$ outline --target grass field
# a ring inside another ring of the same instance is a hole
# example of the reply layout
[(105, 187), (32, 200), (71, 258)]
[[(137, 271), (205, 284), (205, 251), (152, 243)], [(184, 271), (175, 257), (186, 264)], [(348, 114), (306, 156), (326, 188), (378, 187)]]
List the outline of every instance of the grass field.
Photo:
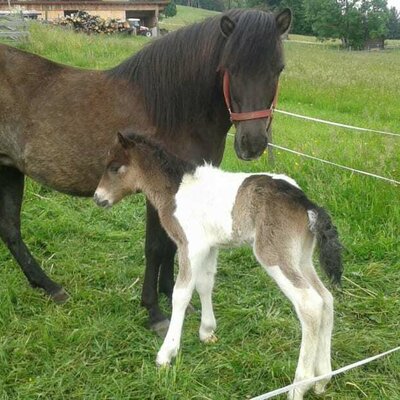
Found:
[(198, 22), (206, 18), (211, 17), (218, 14), (218, 12), (202, 9), (193, 9), (192, 7), (182, 6), (177, 6), (177, 15), (171, 18), (165, 18), (160, 21), (160, 27), (169, 30), (175, 30), (192, 23)]
[[(181, 355), (169, 370), (157, 370), (154, 357), (162, 341), (146, 329), (146, 313), (140, 306), (144, 258), (144, 200), (142, 196), (132, 197), (107, 212), (96, 207), (90, 199), (78, 199), (56, 193), (28, 180), (23, 213), (23, 233), (28, 245), (50, 275), (65, 286), (71, 295), (71, 301), (60, 307), (47, 300), (40, 292), (32, 290), (4, 247), (0, 245), (0, 264), (3, 270), (0, 285), (0, 400), (52, 399), (245, 399), (288, 384), (293, 378), (299, 350), (300, 327), (289, 303), (258, 266), (248, 249), (225, 251), (221, 254), (214, 299), (219, 341), (215, 345), (205, 346), (198, 342), (199, 313), (189, 315), (185, 323)], [(274, 169), (265, 157), (251, 163), (239, 161), (234, 154), (232, 138), (229, 138), (223, 163), (224, 169), (250, 171), (279, 171), (294, 177), (313, 200), (328, 209), (336, 222), (346, 249), (343, 291), (334, 291), (336, 312), (332, 355), (334, 369), (399, 345), (400, 276), (399, 245), (400, 208), (400, 188), (368, 177), (364, 177), (278, 151)], [(370, 52), (342, 52), (321, 46), (289, 42), (285, 43), (287, 66), (282, 77), (279, 104), (281, 109), (359, 126), (400, 133), (400, 51)], [(275, 143), (336, 162), (400, 180), (400, 138), (350, 131), (303, 121), (276, 114), (274, 125)], [(116, 64), (142, 46), (146, 39), (89, 37), (33, 26), (31, 40), (24, 48), (61, 62), (88, 68), (105, 68)], [(400, 400), (400, 357), (398, 353), (333, 379), (325, 396), (308, 395), (307, 399), (374, 400)], [(196, 296), (194, 306), (200, 307)]]

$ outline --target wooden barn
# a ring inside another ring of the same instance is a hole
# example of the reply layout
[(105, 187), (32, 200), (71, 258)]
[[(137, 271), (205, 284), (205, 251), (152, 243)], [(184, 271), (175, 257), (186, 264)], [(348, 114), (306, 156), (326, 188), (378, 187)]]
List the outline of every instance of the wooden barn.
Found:
[(0, 0), (0, 12), (9, 10), (11, 4), (11, 7), (21, 9), (30, 12), (36, 13), (40, 19), (51, 20), (73, 14), (80, 10), (85, 11), (92, 15), (97, 15), (103, 18), (113, 18), (123, 20), (130, 18), (138, 18), (143, 25), (151, 28), (157, 25), (159, 13), (163, 11), (168, 4), (170, 0), (8, 0)]

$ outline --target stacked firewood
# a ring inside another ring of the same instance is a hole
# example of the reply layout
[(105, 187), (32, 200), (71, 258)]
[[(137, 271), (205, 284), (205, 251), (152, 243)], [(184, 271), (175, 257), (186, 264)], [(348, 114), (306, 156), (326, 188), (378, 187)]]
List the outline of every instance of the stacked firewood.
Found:
[(72, 15), (57, 19), (54, 24), (62, 26), (68, 26), (76, 31), (83, 32), (90, 34), (92, 33), (111, 34), (118, 32), (123, 32), (132, 33), (132, 28), (127, 21), (125, 22), (110, 18), (104, 19), (98, 16), (94, 16), (84, 11), (79, 11)]

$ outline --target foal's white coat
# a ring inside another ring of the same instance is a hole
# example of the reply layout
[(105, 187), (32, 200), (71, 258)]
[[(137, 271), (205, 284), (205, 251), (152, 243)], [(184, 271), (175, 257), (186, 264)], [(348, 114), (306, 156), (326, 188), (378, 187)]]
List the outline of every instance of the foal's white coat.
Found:
[[(169, 329), (163, 344), (157, 355), (157, 364), (166, 366), (177, 353), (180, 345), (184, 317), (194, 289), (199, 293), (202, 308), (201, 312), (200, 339), (205, 342), (212, 342), (216, 340), (214, 333), (216, 325), (212, 304), (212, 292), (217, 263), (218, 247), (239, 245), (246, 242), (254, 246), (255, 232), (247, 232), (233, 236), (233, 225), (232, 212), (238, 191), (243, 182), (251, 174), (239, 173), (228, 173), (210, 166), (197, 167), (194, 175), (185, 175), (176, 195), (176, 207), (175, 216), (185, 233), (188, 245), (188, 255), (190, 267), (190, 279), (185, 281), (178, 276), (173, 295), (173, 309)], [(302, 326), (302, 340), (298, 365), (295, 380), (296, 381), (331, 372), (330, 351), (331, 335), (333, 324), (333, 299), (316, 274), (312, 262), (313, 242), (308, 247), (308, 252), (304, 253), (302, 244), (294, 242), (291, 250), (294, 267), (307, 284), (305, 288), (296, 287), (285, 275), (279, 265), (266, 265), (264, 260), (254, 249), (255, 255), (266, 271), (270, 275), (293, 304)], [(309, 385), (290, 392), (289, 399), (301, 400)], [(273, 178), (286, 180), (291, 184), (298, 187), (294, 180), (285, 176), (268, 174)], [(322, 392), (327, 381), (318, 383), (315, 387), (316, 392)], [(314, 223), (316, 216), (312, 212), (308, 212), (310, 223)]]
[[(168, 332), (157, 356), (157, 364), (168, 365), (179, 350), (185, 312), (195, 288), (199, 294), (202, 309), (199, 336), (203, 342), (215, 342), (216, 319), (213, 312), (212, 295), (219, 247), (247, 244), (251, 245), (256, 258), (292, 303), (301, 322), (302, 336), (298, 365), (294, 382), (331, 372), (330, 350), (333, 321), (333, 298), (316, 274), (312, 261), (312, 256), (315, 244), (315, 235), (329, 233), (323, 222), (330, 224), (329, 218), (322, 209), (300, 196), (301, 192), (293, 189), (290, 185), (299, 188), (294, 180), (283, 175), (264, 174), (276, 179), (288, 181), (289, 185), (283, 185), (280, 181), (273, 185), (269, 179), (260, 179), (253, 174), (225, 172), (208, 165), (197, 167), (193, 173), (184, 174), (177, 192), (173, 191), (167, 177), (160, 172), (155, 159), (142, 167), (145, 161), (135, 159), (117, 173), (104, 174), (94, 197), (100, 205), (112, 205), (128, 193), (141, 189), (159, 211), (161, 223), (177, 244), (178, 248), (180, 269), (173, 292), (173, 310)], [(303, 385), (289, 393), (289, 400), (300, 400), (311, 385)], [(324, 389), (329, 379), (316, 383), (315, 391), (320, 394)], [(139, 157), (141, 148), (132, 147), (132, 157)], [(135, 175), (128, 175), (130, 169), (140, 171)]]

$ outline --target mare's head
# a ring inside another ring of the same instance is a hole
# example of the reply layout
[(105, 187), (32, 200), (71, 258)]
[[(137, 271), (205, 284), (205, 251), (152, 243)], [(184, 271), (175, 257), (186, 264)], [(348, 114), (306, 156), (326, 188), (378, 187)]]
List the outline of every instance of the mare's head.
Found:
[(220, 27), (222, 34), (226, 37), (226, 41), (219, 69), (223, 75), (225, 98), (228, 109), (230, 108), (231, 119), (236, 127), (235, 148), (238, 157), (245, 160), (257, 158), (262, 154), (267, 145), (267, 130), (271, 124), (274, 99), (277, 93), (279, 76), (284, 67), (284, 63), (281, 36), (287, 32), (290, 26), (292, 17), (290, 9), (286, 9), (280, 13), (276, 15), (254, 10), (236, 11), (229, 12), (221, 18)]
[(120, 201), (126, 196), (140, 191), (142, 179), (141, 168), (141, 162), (138, 158), (143, 156), (142, 153), (135, 151), (134, 141), (131, 140), (119, 133), (118, 137), (109, 152), (106, 163), (106, 167), (101, 178), (94, 195), (94, 200), (96, 204), (102, 207), (110, 207)]

